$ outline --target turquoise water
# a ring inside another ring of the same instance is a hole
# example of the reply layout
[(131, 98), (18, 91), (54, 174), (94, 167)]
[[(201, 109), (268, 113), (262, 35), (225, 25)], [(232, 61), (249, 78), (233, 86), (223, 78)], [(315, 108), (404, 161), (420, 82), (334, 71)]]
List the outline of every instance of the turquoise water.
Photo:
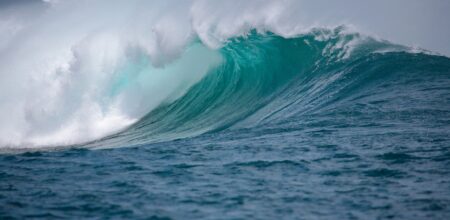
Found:
[[(123, 131), (87, 144), (36, 151), (5, 152), (0, 155), (0, 219), (42, 218), (159, 219), (443, 219), (450, 218), (450, 58), (421, 51), (414, 51), (402, 46), (353, 34), (347, 34), (337, 30), (316, 30), (304, 35), (287, 39), (271, 33), (252, 33), (245, 37), (234, 38), (218, 51), (224, 60), (220, 65), (210, 70), (205, 77), (181, 97), (170, 103), (163, 104)], [(110, 95), (114, 95), (126, 82), (116, 83)]]

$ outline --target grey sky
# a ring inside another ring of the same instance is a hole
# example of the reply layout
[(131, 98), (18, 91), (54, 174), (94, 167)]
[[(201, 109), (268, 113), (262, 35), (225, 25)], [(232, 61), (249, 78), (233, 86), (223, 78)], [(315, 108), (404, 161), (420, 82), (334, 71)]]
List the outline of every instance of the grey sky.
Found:
[[(293, 9), (297, 15), (296, 19), (300, 22), (310, 26), (319, 25), (339, 25), (343, 24), (355, 26), (358, 31), (380, 37), (391, 41), (409, 46), (418, 47), (441, 53), (450, 56), (450, 0), (373, 0), (371, 1), (361, 0), (293, 0)], [(44, 3), (40, 0), (0, 0), (0, 8), (4, 9), (16, 5), (21, 5), (29, 3)]]

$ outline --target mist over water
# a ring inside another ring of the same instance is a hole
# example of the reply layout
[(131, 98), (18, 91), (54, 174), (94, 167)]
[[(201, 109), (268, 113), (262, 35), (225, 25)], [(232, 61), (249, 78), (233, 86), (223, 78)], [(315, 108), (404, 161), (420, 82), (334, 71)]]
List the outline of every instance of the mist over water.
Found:
[(445, 1), (388, 1), (366, 2), (347, 0), (337, 2), (311, 1), (74, 1), (51, 0), (47, 1), (1, 1), (0, 9), (0, 219), (44, 218), (203, 219), (448, 219), (450, 211), (449, 165), (450, 159), (450, 73), (448, 14), (449, 4)]

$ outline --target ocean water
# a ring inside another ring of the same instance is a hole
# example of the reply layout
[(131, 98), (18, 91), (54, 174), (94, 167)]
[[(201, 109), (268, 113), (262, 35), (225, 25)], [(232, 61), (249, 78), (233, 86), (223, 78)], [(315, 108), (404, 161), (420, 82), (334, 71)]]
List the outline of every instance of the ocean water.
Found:
[[(171, 101), (164, 102), (131, 125), (109, 136), (85, 143), (61, 147), (27, 148), (3, 147), (0, 156), (0, 219), (58, 219), (62, 218), (85, 219), (439, 219), (450, 219), (450, 58), (425, 51), (420, 51), (338, 29), (318, 29), (295, 37), (285, 38), (269, 32), (261, 33), (254, 31), (243, 37), (234, 37), (220, 49), (207, 49), (220, 56), (220, 62), (209, 69), (201, 79)], [(120, 70), (122, 75), (111, 88), (110, 94), (118, 93), (130, 83), (130, 75), (152, 65), (138, 57), (146, 56), (136, 52), (136, 60)], [(194, 41), (191, 46), (193, 53), (185, 56), (201, 56), (203, 46), (201, 41)]]

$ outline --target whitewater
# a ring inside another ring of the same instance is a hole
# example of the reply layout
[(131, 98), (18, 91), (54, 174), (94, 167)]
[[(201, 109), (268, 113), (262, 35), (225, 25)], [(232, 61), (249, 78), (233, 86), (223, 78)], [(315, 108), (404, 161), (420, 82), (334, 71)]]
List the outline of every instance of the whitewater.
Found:
[[(428, 6), (422, 2), (369, 3), (365, 6), (382, 13), (393, 24), (377, 23), (351, 8), (364, 10), (364, 3), (348, 0), (342, 4), (334, 3), (295, 1), (69, 1), (49, 0), (0, 3), (0, 218), (40, 218), (223, 219), (323, 219), (444, 219), (449, 217), (450, 203), (449, 175), (450, 149), (450, 49), (436, 44), (448, 34), (445, 29), (422, 36), (426, 30), (435, 32), (423, 19), (436, 13), (434, 25), (443, 22), (441, 13), (449, 4), (437, 1)], [(395, 25), (405, 17), (421, 31), (413, 36), (405, 33), (406, 28)], [(410, 10), (422, 11), (422, 17), (409, 15)], [(345, 12), (343, 17), (332, 10)]]

